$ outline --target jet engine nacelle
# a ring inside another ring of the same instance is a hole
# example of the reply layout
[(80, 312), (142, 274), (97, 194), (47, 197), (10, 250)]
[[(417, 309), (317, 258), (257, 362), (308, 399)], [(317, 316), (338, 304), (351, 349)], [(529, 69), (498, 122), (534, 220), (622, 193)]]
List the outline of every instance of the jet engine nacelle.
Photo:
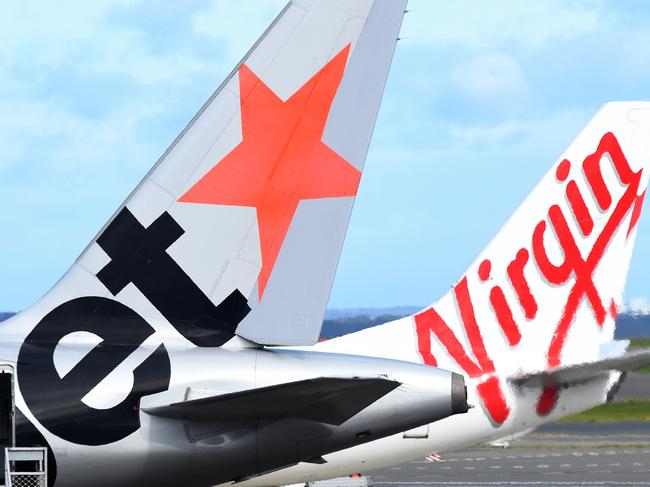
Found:
[[(433, 367), (385, 359), (289, 350), (222, 349), (212, 350), (205, 358), (202, 350), (196, 349), (171, 355), (178, 383), (172, 383), (169, 391), (142, 399), (142, 408), (154, 426), (157, 421), (182, 420), (188, 441), (193, 443), (194, 485), (205, 485), (202, 479), (223, 482), (248, 478), (302, 462), (323, 463), (322, 455), (405, 431), (468, 410), (464, 378), (460, 375)], [(228, 448), (214, 448), (227, 443)]]

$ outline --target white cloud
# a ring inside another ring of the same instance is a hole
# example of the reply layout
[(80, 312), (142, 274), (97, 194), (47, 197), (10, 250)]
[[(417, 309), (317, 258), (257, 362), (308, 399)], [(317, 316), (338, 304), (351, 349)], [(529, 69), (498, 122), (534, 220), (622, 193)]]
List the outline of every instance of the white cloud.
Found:
[[(36, 101), (24, 100), (0, 101), (0, 146), (3, 152), (0, 162), (0, 173), (16, 165), (25, 164), (35, 165), (30, 169), (35, 170), (40, 168), (51, 174), (65, 174), (81, 169), (87, 170), (93, 167), (100, 167), (112, 164), (116, 173), (125, 164), (137, 164), (142, 162), (138, 157), (143, 153), (148, 153), (146, 142), (138, 139), (137, 127), (141, 122), (154, 116), (158, 111), (155, 105), (144, 105), (128, 104), (120, 107), (100, 119), (88, 118), (58, 105), (54, 99)], [(25, 167), (22, 172), (29, 172), (29, 168)]]
[[(127, 164), (149, 164), (155, 161), (139, 159), (145, 154), (150, 154), (153, 135), (143, 134), (142, 127), (161, 127), (161, 115), (170, 119), (178, 110), (175, 95), (196, 90), (196, 77), (212, 78), (219, 65), (219, 42), (215, 41), (203, 50), (197, 48), (197, 36), (186, 28), (184, 41), (157, 48), (155, 41), (169, 39), (169, 32), (161, 33), (140, 21), (138, 7), (134, 0), (99, 0), (91, 2), (64, 1), (53, 3), (28, 1), (18, 3), (10, 2), (4, 6), (0, 20), (0, 172), (20, 166), (27, 172), (36, 163), (51, 172), (73, 171), (79, 167), (98, 167), (111, 163), (116, 167)], [(168, 26), (177, 25), (175, 18), (170, 17)], [(169, 88), (176, 85), (178, 92)], [(83, 93), (75, 92), (77, 86)]]
[(624, 304), (623, 311), (628, 313), (639, 314), (650, 314), (650, 302), (645, 298), (641, 297), (637, 297), (629, 300), (628, 302)]
[(121, 0), (95, 0), (91, 2), (77, 2), (70, 0), (59, 2), (43, 2), (29, 0), (22, 2), (3, 2), (3, 12), (0, 18), (0, 51), (5, 60), (16, 61), (25, 56), (33, 63), (55, 65), (68, 59), (70, 55), (70, 48), (76, 45), (80, 48), (88, 49), (94, 46), (92, 42), (101, 31), (98, 27), (111, 7), (127, 3)]
[(475, 144), (476, 143), (498, 143), (512, 136), (524, 133), (529, 132), (530, 128), (524, 123), (520, 121), (508, 121), (489, 126), (465, 126), (457, 124), (449, 124), (445, 126), (446, 132), (450, 135), (452, 139), (462, 142)]
[[(178, 43), (163, 44), (173, 29), (184, 25), (180, 16), (190, 17), (198, 8), (193, 4), (155, 27), (170, 30), (165, 32), (148, 27), (145, 19), (139, 21), (138, 16), (148, 14), (137, 0), (94, 0), (90, 3), (67, 0), (60, 2), (42, 2), (27, 0), (23, 2), (7, 2), (0, 18), (0, 89), (10, 83), (15, 70), (19, 67), (32, 73), (32, 83), (46, 81), (49, 74), (63, 67), (81, 75), (124, 76), (141, 85), (150, 85), (160, 81), (183, 83), (197, 73), (219, 66), (218, 42), (207, 46), (218, 51), (210, 57), (210, 49), (199, 50), (198, 36), (187, 36)], [(249, 30), (240, 25), (238, 29), (245, 32)]]
[(529, 89), (522, 71), (516, 59), (504, 54), (486, 54), (456, 67), (450, 74), (451, 84), (464, 95), (478, 100), (502, 103), (516, 103), (516, 99), (526, 94)]
[(437, 45), (458, 44), (481, 48), (511, 43), (527, 46), (538, 46), (552, 39), (568, 39), (595, 30), (602, 18), (598, 8), (603, 2), (552, 0), (537, 1), (505, 0), (491, 1), (459, 0), (451, 2), (433, 2), (429, 0), (410, 0), (409, 7), (412, 11), (406, 17), (402, 35), (416, 43), (437, 44)]

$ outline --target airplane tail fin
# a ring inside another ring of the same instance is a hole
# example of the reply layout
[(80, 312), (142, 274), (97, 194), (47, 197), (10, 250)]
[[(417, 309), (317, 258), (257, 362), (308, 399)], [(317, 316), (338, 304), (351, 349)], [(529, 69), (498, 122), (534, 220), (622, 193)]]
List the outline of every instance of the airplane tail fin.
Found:
[[(32, 310), (36, 321), (53, 309), (71, 301), (94, 297), (121, 303), (148, 322), (176, 332), (197, 346), (221, 346), (236, 334), (263, 345), (313, 344), (318, 340), (324, 312), (404, 12), (406, 0), (292, 0), (174, 142), (58, 284)], [(66, 308), (85, 312), (88, 302)]]
[[(473, 379), (480, 397), (494, 422), (500, 424), (507, 418), (509, 410), (503, 392), (505, 377), (598, 360), (601, 345), (612, 340), (617, 312), (620, 306), (650, 169), (650, 102), (619, 102), (605, 105), (583, 130), (450, 291), (433, 305), (410, 317), (325, 343), (323, 348), (419, 361), (463, 373)], [(557, 396), (557, 390), (543, 392), (538, 410), (543, 413)]]

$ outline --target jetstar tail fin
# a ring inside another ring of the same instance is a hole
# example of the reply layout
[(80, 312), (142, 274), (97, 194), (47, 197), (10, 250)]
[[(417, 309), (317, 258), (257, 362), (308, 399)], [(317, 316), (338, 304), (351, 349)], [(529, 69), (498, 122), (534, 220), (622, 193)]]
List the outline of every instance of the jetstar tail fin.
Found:
[(198, 346), (221, 346), (236, 334), (257, 343), (275, 345), (312, 344), (317, 341), (347, 225), (399, 31), (406, 0), (292, 0), (175, 141), (54, 289), (33, 309), (35, 321), (62, 303), (84, 296), (95, 296), (120, 302), (160, 330), (183, 337)]
[[(419, 361), (464, 373), (472, 379), (478, 396), (494, 423), (501, 424), (510, 415), (505, 381), (507, 377), (557, 369), (561, 366), (599, 361), (601, 345), (612, 340), (616, 316), (621, 300), (650, 169), (650, 102), (620, 102), (605, 105), (579, 135), (451, 290), (434, 305), (410, 317), (324, 343), (324, 349)], [(557, 398), (558, 390), (545, 389), (540, 399), (539, 412), (547, 411)]]

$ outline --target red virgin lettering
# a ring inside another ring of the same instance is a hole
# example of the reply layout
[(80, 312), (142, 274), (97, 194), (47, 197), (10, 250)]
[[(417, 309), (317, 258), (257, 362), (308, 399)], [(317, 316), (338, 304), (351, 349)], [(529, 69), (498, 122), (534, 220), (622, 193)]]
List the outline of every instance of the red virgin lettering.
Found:
[(422, 357), (425, 364), (433, 366), (437, 366), (437, 361), (431, 351), (431, 333), (434, 333), (447, 352), (468, 375), (473, 378), (478, 377), (482, 374), (482, 369), (471, 360), (467, 355), (463, 347), (446, 323), (440, 316), (434, 308), (429, 309), (415, 316), (416, 327), (419, 340), (418, 344), (419, 348), (419, 352)]
[[(627, 214), (640, 201), (637, 195), (641, 177), (641, 171), (635, 173), (631, 169), (614, 135), (608, 132), (602, 138), (596, 151), (584, 159), (583, 169), (598, 204), (604, 211), (612, 205), (611, 194), (604, 181), (601, 164), (604, 154), (608, 154), (620, 181), (628, 187), (616, 205), (587, 258), (583, 261), (560, 209), (555, 205), (549, 211), (549, 217), (554, 228), (565, 257), (564, 267), (558, 268), (550, 264), (543, 245), (544, 221), (539, 224), (533, 235), (533, 251), (540, 269), (549, 282), (560, 284), (566, 282), (571, 272), (575, 274), (576, 280), (550, 343), (547, 356), (548, 366), (553, 367), (560, 365), (560, 356), (569, 330), (583, 295), (587, 297), (592, 306), (597, 322), (602, 325), (606, 316), (606, 312), (593, 282), (593, 273), (601, 260), (608, 245)], [(569, 275), (561, 279), (568, 269)]]
[(475, 317), (474, 308), (468, 289), (467, 278), (463, 278), (456, 286), (454, 290), (458, 306), (472, 351), (477, 359), (482, 370), (488, 372), (494, 372), (494, 365), (487, 353), (482, 336)]
[(554, 204), (549, 210), (548, 216), (564, 255), (564, 260), (561, 265), (556, 265), (550, 262), (544, 243), (545, 222), (541, 222), (535, 230), (533, 238), (533, 251), (537, 262), (543, 276), (550, 282), (554, 284), (562, 284), (566, 282), (571, 274), (575, 275), (576, 282), (570, 296), (575, 296), (574, 303), (570, 298), (565, 309), (565, 314), (573, 315), (583, 295), (587, 296), (592, 306), (598, 323), (602, 325), (606, 316), (606, 312), (595, 286), (592, 275), (599, 260), (595, 261), (593, 266), (587, 261), (583, 260), (574, 237), (571, 233), (567, 222), (559, 206)]
[(634, 206), (629, 228), (628, 229), (627, 236), (629, 237), (630, 234), (635, 227), (638, 222), (641, 212), (646, 192), (645, 190), (641, 195), (637, 196), (634, 202)]
[(559, 388), (556, 386), (546, 386), (542, 388), (542, 392), (539, 398), (536, 409), (538, 415), (543, 416), (548, 415), (552, 411), (556, 404), (559, 397)]
[(477, 385), (477, 391), (479, 395), (484, 403), (486, 409), (490, 414), (491, 420), (497, 425), (503, 424), (509, 416), (510, 412), (510, 409), (507, 404), (499, 379), (495, 374)]
[(586, 204), (575, 181), (570, 181), (567, 186), (566, 191), (567, 198), (575, 218), (575, 219), (579, 226), (581, 231), (584, 236), (589, 236), (593, 230), (594, 222), (590, 214)]
[(529, 252), (523, 248), (518, 251), (515, 259), (507, 266), (507, 273), (513, 288), (524, 311), (526, 319), (534, 319), (538, 309), (537, 303), (531, 291), (524, 274), (524, 270), (529, 258)]
[(558, 181), (562, 182), (566, 180), (570, 171), (571, 165), (570, 161), (565, 159), (559, 163), (556, 169), (556, 177)]
[(506, 300), (504, 292), (498, 285), (492, 288), (490, 295), (490, 301), (498, 321), (507, 339), (510, 346), (518, 345), (521, 339), (521, 334), (519, 328), (514, 319), (511, 309)]
[(448, 325), (435, 309), (431, 308), (414, 316), (418, 338), (418, 350), (425, 364), (432, 365), (437, 365), (437, 361), (431, 351), (431, 334), (434, 334), (452, 359), (472, 378), (478, 378), (482, 379), (476, 389), (492, 421), (496, 424), (502, 424), (509, 415), (509, 411), (501, 385), (495, 374), (494, 364), (488, 355), (475, 316), (473, 304), (470, 297), (466, 278), (464, 278), (454, 287), (454, 295), (472, 352), (477, 362), (468, 356), (464, 348)]
[(615, 302), (613, 298), (610, 303), (610, 315), (615, 322), (618, 316), (618, 307)]
[(485, 260), (480, 263), (478, 271), (479, 278), (481, 281), (485, 281), (490, 278), (491, 268), (491, 264), (490, 260)]
[[(593, 276), (608, 246), (627, 215), (631, 211), (628, 237), (638, 221), (645, 194), (637, 195), (641, 178), (641, 171), (632, 171), (614, 135), (607, 132), (601, 139), (595, 152), (583, 159), (582, 172), (595, 202), (600, 210), (607, 213), (608, 218), (599, 234), (592, 238), (596, 241), (584, 256), (575, 238), (591, 236), (596, 226), (583, 193), (574, 178), (570, 180), (571, 163), (567, 158), (558, 164), (555, 174), (558, 183), (566, 184), (565, 193), (569, 210), (573, 215), (580, 230), (575, 236), (560, 205), (555, 203), (549, 207), (546, 215), (533, 229), (530, 249), (520, 247), (515, 257), (506, 268), (508, 279), (526, 318), (531, 321), (537, 317), (538, 303), (524, 272), (532, 251), (536, 266), (531, 267), (530, 272), (537, 270), (550, 285), (562, 286), (571, 283), (546, 354), (548, 368), (560, 366), (560, 358), (567, 336), (583, 298), (589, 303), (597, 323), (602, 326), (608, 314), (615, 320), (618, 312), (615, 301), (611, 299), (606, 308), (594, 282)], [(478, 323), (466, 276), (453, 288), (453, 295), (460, 317), (460, 323), (469, 345), (470, 354), (440, 314), (431, 308), (415, 316), (419, 352), (425, 364), (438, 365), (431, 349), (431, 341), (434, 336), (449, 356), (470, 377), (478, 380), (477, 392), (492, 422), (498, 426), (508, 418), (510, 413), (503, 387), (484, 342), (481, 327), (494, 326), (491, 319), (488, 324)], [(512, 348), (521, 342), (523, 330), (517, 323), (503, 285), (490, 285), (489, 299), (496, 321), (502, 330), (507, 345)], [(536, 407), (537, 415), (548, 415), (557, 403), (560, 392), (559, 387), (543, 387)], [(602, 162), (610, 162), (624, 189), (624, 194), (615, 202), (603, 175)], [(479, 282), (491, 280), (492, 262), (485, 258), (476, 270)], [(556, 245), (559, 251), (557, 260), (549, 257), (549, 245)]]

